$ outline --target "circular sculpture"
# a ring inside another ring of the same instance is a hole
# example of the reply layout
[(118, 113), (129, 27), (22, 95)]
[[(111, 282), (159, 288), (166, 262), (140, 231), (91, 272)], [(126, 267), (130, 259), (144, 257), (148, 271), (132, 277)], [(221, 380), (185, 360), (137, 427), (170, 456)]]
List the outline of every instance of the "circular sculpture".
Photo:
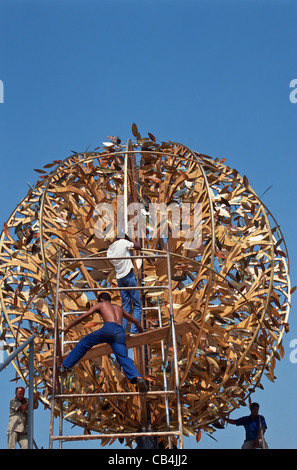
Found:
[[(123, 147), (118, 139), (111, 138), (102, 149), (74, 154), (63, 161), (55, 161), (38, 171), (41, 176), (4, 225), (0, 243), (1, 248), (0, 263), (1, 337), (8, 349), (14, 348), (35, 332), (35, 388), (42, 392), (41, 401), (49, 407), (52, 388), (52, 371), (48, 361), (53, 356), (53, 333), (58, 251), (62, 253), (60, 287), (75, 290), (59, 296), (59, 311), (85, 311), (95, 301), (95, 288), (116, 286), (114, 270), (109, 260), (63, 263), (63, 257), (83, 258), (104, 255), (115, 234), (116, 222), (112, 219), (122, 215), (117, 204), (121, 197), (125, 208), (136, 209), (143, 222), (141, 235), (144, 255), (170, 251), (175, 324), (191, 319), (193, 328), (177, 337), (178, 360), (184, 435), (195, 435), (202, 430), (212, 433), (216, 422), (244, 403), (256, 387), (260, 387), (263, 373), (273, 382), (276, 361), (283, 357), (282, 336), (287, 329), (290, 301), (288, 254), (279, 226), (249, 184), (248, 179), (224, 164), (224, 159), (213, 159), (174, 142), (157, 142), (152, 134), (142, 139), (135, 124), (131, 129), (136, 140)], [(64, 417), (89, 432), (137, 432), (143, 427), (143, 414), (138, 397), (116, 397), (67, 399), (64, 403)], [(75, 367), (65, 382), (65, 391), (70, 394), (101, 392), (130, 391), (132, 386), (118, 368), (112, 357), (103, 356), (96, 359), (83, 361)], [(166, 284), (167, 272), (164, 259), (144, 260), (134, 265), (142, 286), (156, 286)], [(163, 367), (160, 341), (147, 346), (147, 375), (150, 379), (150, 390), (163, 390)], [(168, 290), (143, 290), (143, 303), (146, 308), (160, 305), (162, 326), (168, 325), (170, 316)], [(156, 395), (149, 403), (150, 426), (152, 430), (166, 431), (164, 397)], [(102, 324), (100, 318), (96, 318), (68, 333), (67, 341), (77, 340)], [(28, 358), (25, 352), (14, 364), (18, 375), (26, 382), (28, 373)], [(147, 330), (160, 327), (156, 311), (147, 309), (145, 317)], [(177, 417), (174, 397), (169, 396), (171, 427), (176, 427)], [(173, 354), (169, 347), (166, 368), (169, 387), (174, 386), (170, 372)], [(168, 219), (151, 218), (151, 211), (156, 208), (169, 214)], [(112, 301), (120, 303), (119, 291), (114, 290)], [(127, 444), (132, 446), (132, 439), (127, 439)], [(188, 213), (183, 219), (182, 210)], [(108, 437), (102, 444), (110, 442)]]

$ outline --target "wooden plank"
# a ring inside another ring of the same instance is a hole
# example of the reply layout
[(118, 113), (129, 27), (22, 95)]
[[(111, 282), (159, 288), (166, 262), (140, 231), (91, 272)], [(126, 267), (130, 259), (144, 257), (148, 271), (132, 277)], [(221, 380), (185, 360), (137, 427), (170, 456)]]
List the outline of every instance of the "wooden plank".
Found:
[[(128, 336), (126, 341), (127, 349), (137, 347), (146, 344), (152, 344), (158, 342), (162, 340), (167, 340), (168, 334), (169, 334), (170, 326), (166, 326), (161, 328), (152, 329), (142, 333), (137, 334), (133, 336)], [(112, 349), (110, 345), (106, 343), (102, 343), (95, 346), (89, 351), (86, 354), (80, 361), (91, 360), (97, 358), (101, 356), (108, 355), (112, 353)], [(191, 320), (186, 321), (175, 324), (176, 337), (190, 332), (197, 334), (198, 326), (195, 321)], [(42, 361), (42, 365), (52, 366), (53, 362), (52, 358)], [(61, 362), (66, 358), (67, 354), (64, 354), (61, 359)], [(60, 363), (59, 358), (58, 359), (58, 363)]]

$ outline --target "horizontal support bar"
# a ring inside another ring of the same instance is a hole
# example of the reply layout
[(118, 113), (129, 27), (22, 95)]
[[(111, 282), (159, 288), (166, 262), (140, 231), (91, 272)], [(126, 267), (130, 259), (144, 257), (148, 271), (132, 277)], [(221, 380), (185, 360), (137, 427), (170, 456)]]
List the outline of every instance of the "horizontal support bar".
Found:
[[(83, 314), (87, 312), (87, 310), (83, 310), (85, 311), (78, 311), (66, 312), (62, 312), (62, 313), (64, 316), (71, 315)], [(142, 310), (159, 310), (159, 307), (142, 307)]]
[(67, 258), (61, 259), (61, 263), (68, 262), (79, 262), (88, 261), (111, 260), (115, 260), (128, 259), (126, 258), (133, 259), (146, 259), (165, 258), (168, 256), (166, 255), (151, 255), (145, 256), (141, 255), (141, 256), (132, 255), (128, 257), (127, 256), (123, 257), (96, 257), (76, 258)]
[(142, 310), (150, 310), (154, 309), (155, 310), (159, 310), (159, 307), (142, 307)]
[(70, 315), (83, 314), (87, 312), (87, 310), (83, 310), (85, 311), (79, 311), (67, 312), (63, 312), (61, 313), (65, 316)]
[(116, 396), (114, 397), (123, 396), (130, 396), (149, 395), (147, 396), (154, 395), (176, 395), (176, 391), (175, 390), (171, 390), (165, 391), (166, 390), (162, 391), (158, 391), (138, 392), (114, 392), (110, 393), (110, 392), (101, 393), (79, 394), (57, 394), (56, 393), (55, 398), (68, 398), (77, 398), (98, 397), (107, 397), (105, 396), (111, 397)]
[(72, 292), (95, 292), (99, 291), (128, 290), (152, 290), (169, 289), (169, 285), (164, 285), (160, 286), (147, 286), (127, 287), (110, 287), (102, 288), (104, 287), (98, 288), (83, 288), (63, 289), (59, 289), (59, 293)]
[(180, 435), (180, 431), (162, 431), (158, 432), (149, 432), (127, 433), (111, 433), (91, 435), (85, 435), (77, 436), (79, 435), (67, 436), (52, 436), (51, 439), (54, 440), (67, 441), (90, 440), (109, 438), (130, 438), (137, 439), (138, 437), (147, 436), (153, 437), (154, 436), (173, 436)]

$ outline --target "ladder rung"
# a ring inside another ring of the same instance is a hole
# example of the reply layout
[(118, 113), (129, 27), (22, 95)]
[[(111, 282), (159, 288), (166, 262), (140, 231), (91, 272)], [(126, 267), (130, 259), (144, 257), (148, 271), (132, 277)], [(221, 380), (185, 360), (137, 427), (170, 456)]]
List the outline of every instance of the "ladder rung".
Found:
[(82, 311), (78, 311), (66, 312), (62, 312), (62, 313), (64, 316), (69, 315), (73, 315), (86, 313), (88, 311), (86, 310)]
[(159, 286), (151, 286), (121, 287), (115, 287), (87, 288), (81, 288), (63, 289), (59, 289), (59, 293), (72, 292), (89, 292), (106, 291), (113, 290), (111, 291), (118, 290), (154, 290), (169, 289), (169, 285), (163, 285)]
[[(112, 260), (116, 260), (127, 259), (127, 256), (123, 257), (113, 257), (113, 258), (105, 256), (106, 257), (95, 257), (75, 258), (63, 258), (60, 263), (69, 262), (75, 262), (94, 261), (107, 260), (111, 261)], [(142, 256), (132, 255), (134, 256), (129, 256), (130, 259), (144, 259), (142, 260), (148, 259), (163, 258), (167, 258), (167, 255), (150, 255), (146, 256), (140, 255)]]
[(56, 394), (55, 397), (56, 399), (63, 398), (76, 398), (97, 397), (104, 397), (109, 396), (107, 397), (120, 396), (130, 396), (146, 395), (150, 396), (151, 395), (176, 395), (177, 392), (174, 390), (170, 390), (164, 391), (166, 390), (162, 391), (158, 391), (138, 392), (104, 392), (100, 393), (80, 394)]
[(159, 307), (142, 307), (142, 310), (150, 310), (154, 309), (155, 310), (159, 310)]
[(162, 431), (158, 432), (153, 431), (149, 432), (123, 433), (111, 433), (91, 435), (84, 435), (78, 436), (80, 435), (66, 436), (52, 436), (51, 439), (54, 440), (70, 441), (85, 440), (91, 440), (107, 438), (131, 438), (136, 439), (137, 437), (148, 436), (171, 436), (178, 435), (181, 433), (177, 430), (175, 431)]

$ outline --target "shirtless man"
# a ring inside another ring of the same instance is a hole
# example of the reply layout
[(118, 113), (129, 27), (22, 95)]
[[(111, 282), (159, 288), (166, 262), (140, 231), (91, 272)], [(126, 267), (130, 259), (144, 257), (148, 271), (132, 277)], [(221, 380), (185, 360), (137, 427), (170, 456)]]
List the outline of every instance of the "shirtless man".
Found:
[(147, 388), (144, 380), (139, 373), (135, 366), (133, 361), (127, 356), (126, 339), (125, 332), (122, 326), (122, 319), (123, 317), (134, 324), (141, 333), (143, 330), (139, 321), (129, 314), (121, 307), (115, 304), (111, 303), (111, 298), (108, 293), (104, 292), (98, 296), (98, 303), (92, 307), (85, 313), (81, 315), (70, 323), (63, 331), (66, 333), (76, 325), (94, 313), (99, 313), (105, 322), (102, 328), (85, 336), (73, 349), (58, 368), (59, 372), (65, 372), (75, 365), (86, 353), (89, 350), (94, 346), (101, 343), (106, 343), (110, 344), (118, 362), (123, 368), (125, 374), (132, 384), (137, 384), (140, 392), (146, 392)]

